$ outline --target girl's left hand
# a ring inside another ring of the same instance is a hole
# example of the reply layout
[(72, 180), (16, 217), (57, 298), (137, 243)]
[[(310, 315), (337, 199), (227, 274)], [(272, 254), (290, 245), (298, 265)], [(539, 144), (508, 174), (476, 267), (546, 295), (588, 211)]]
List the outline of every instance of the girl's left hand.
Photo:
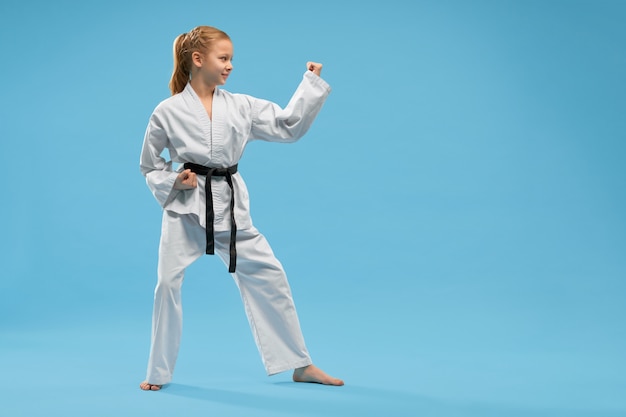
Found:
[(308, 70), (313, 72), (314, 73), (318, 76), (321, 76), (322, 65), (321, 63), (311, 62), (307, 62), (307, 68)]

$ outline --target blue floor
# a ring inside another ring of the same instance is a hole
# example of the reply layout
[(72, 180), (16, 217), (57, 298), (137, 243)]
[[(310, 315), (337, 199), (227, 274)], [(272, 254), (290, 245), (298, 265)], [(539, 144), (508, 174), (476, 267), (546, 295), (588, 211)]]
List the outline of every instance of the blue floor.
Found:
[[(144, 296), (134, 310), (124, 303), (108, 313), (83, 307), (74, 314), (32, 321), (29, 325), (5, 329), (0, 334), (0, 354), (3, 377), (0, 383), (0, 415), (10, 417), (31, 416), (283, 416), (495, 416), (561, 416), (602, 417), (626, 415), (626, 363), (622, 351), (586, 338), (611, 338), (600, 329), (596, 334), (575, 334), (562, 323), (560, 329), (549, 324), (554, 314), (536, 311), (538, 320), (512, 306), (483, 306), (482, 311), (495, 314), (481, 319), (467, 307), (476, 308), (468, 286), (431, 291), (427, 294), (399, 295), (392, 301), (384, 291), (362, 293), (336, 309), (336, 297), (328, 297), (319, 303), (302, 296), (299, 310), (308, 343), (316, 364), (347, 381), (343, 388), (293, 383), (287, 373), (269, 377), (265, 375), (234, 290), (226, 278), (212, 286), (222, 295), (209, 293), (210, 283), (194, 278), (185, 283), (185, 331), (175, 379), (160, 392), (143, 392), (137, 387), (144, 374), (149, 335), (149, 304)], [(465, 302), (453, 296), (463, 293)], [(206, 262), (191, 271), (197, 273)], [(583, 332), (591, 330), (580, 324)], [(413, 297), (414, 304), (404, 302)], [(220, 298), (222, 303), (209, 304)]]

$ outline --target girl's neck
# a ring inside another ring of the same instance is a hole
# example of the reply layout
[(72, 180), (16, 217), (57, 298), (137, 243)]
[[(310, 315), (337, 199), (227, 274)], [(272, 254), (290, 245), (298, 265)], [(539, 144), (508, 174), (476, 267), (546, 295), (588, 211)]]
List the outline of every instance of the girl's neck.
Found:
[(213, 96), (216, 86), (214, 85), (212, 86), (205, 83), (198, 77), (191, 79), (190, 83), (196, 94), (202, 99), (210, 98)]

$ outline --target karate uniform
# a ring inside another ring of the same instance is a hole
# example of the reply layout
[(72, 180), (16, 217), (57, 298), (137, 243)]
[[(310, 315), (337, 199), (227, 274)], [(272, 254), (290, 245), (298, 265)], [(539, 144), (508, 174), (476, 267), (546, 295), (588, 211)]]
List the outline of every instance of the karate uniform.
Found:
[[(198, 174), (198, 187), (188, 190), (177, 190), (173, 188), (178, 173), (184, 169), (182, 165), (174, 172), (172, 163), (192, 163), (208, 167), (227, 168), (238, 163), (248, 142), (256, 139), (278, 142), (293, 142), (302, 137), (308, 130), (330, 92), (329, 84), (308, 70), (285, 109), (272, 102), (241, 94), (233, 94), (218, 88), (213, 93), (212, 120), (190, 84), (181, 92), (161, 102), (154, 110), (146, 131), (139, 166), (152, 193), (163, 208), (162, 230), (159, 250), (158, 277), (154, 301), (151, 348), (146, 382), (161, 385), (171, 381), (178, 352), (182, 329), (181, 288), (186, 268), (206, 252), (206, 206), (205, 177)], [(237, 257), (236, 270), (232, 275), (239, 289), (254, 337), (268, 375), (312, 364), (305, 345), (285, 272), (262, 234), (253, 226), (249, 209), (249, 196), (243, 179), (237, 171), (232, 175), (233, 193), (224, 177), (212, 177), (211, 183), (214, 218), (215, 252), (228, 264), (231, 223), (230, 202), (233, 197), (237, 230), (236, 241)], [(171, 161), (166, 161), (162, 154), (167, 148)]]

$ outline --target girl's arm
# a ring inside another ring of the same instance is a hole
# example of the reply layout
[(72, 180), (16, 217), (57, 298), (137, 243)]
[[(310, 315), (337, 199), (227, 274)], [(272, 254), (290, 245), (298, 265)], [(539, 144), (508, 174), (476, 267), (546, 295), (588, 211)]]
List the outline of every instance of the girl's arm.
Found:
[(276, 104), (266, 100), (253, 99), (251, 139), (258, 139), (277, 142), (293, 142), (301, 138), (309, 129), (323, 105), (331, 90), (330, 86), (320, 76), (322, 64), (311, 62), (307, 62), (307, 69), (300, 84), (287, 105), (284, 109)]
[(171, 161), (167, 161), (163, 158), (162, 154), (167, 145), (168, 141), (166, 133), (160, 124), (157, 115), (153, 114), (150, 119), (145, 135), (140, 158), (140, 167), (141, 173), (145, 176), (147, 184), (153, 195), (162, 207), (166, 207), (175, 197), (179, 189), (177, 182), (182, 182), (177, 178), (183, 173), (173, 172)]

